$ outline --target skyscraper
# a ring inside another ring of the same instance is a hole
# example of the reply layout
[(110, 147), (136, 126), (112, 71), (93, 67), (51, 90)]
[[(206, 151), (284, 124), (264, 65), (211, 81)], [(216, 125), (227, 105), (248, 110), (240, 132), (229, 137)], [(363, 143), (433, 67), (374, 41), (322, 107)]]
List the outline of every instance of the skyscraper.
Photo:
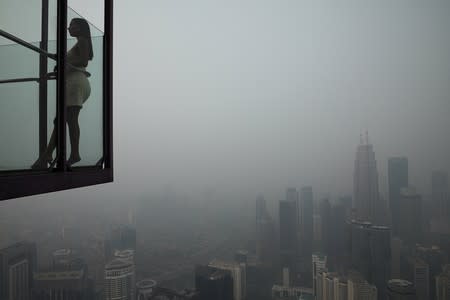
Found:
[(372, 145), (368, 142), (368, 138), (367, 136), (365, 142), (361, 140), (361, 144), (357, 148), (354, 171), (354, 208), (356, 211), (356, 219), (363, 221), (368, 221), (378, 223), (380, 219), (382, 219), (381, 213), (381, 208), (379, 204), (378, 174), (375, 156)]
[(213, 260), (208, 266), (216, 269), (221, 270), (229, 271), (233, 280), (233, 300), (244, 300), (246, 296), (246, 272), (245, 265), (233, 262), (225, 262), (217, 260)]
[(301, 254), (302, 256), (310, 258), (312, 254), (313, 234), (313, 191), (311, 186), (307, 186), (302, 188), (300, 194), (300, 212), (301, 248)]
[(356, 273), (349, 274), (348, 285), (348, 300), (375, 300), (379, 299), (378, 294), (377, 287), (367, 282), (360, 274)]
[(299, 241), (299, 228), (298, 205), (298, 193), (295, 189), (289, 188), (287, 191), (286, 200), (281, 200), (279, 203), (280, 238), (280, 258), (281, 268), (287, 267), (293, 275), (297, 273), (296, 263), (297, 264)]
[(257, 256), (262, 263), (267, 266), (273, 266), (275, 259), (275, 249), (274, 245), (275, 237), (275, 226), (273, 221), (266, 208), (266, 204), (264, 198), (261, 196), (256, 199), (256, 252)]
[(374, 284), (377, 288), (379, 300), (385, 299), (386, 285), (390, 276), (391, 266), (391, 236), (389, 227), (381, 226), (374, 226), (370, 223), (366, 222), (364, 223), (355, 221), (351, 221), (351, 262), (352, 268), (359, 272), (369, 283)]
[(398, 235), (398, 217), (401, 211), (399, 202), (400, 200), (400, 196), (401, 188), (408, 187), (409, 182), (408, 179), (408, 159), (405, 157), (394, 157), (388, 159), (388, 179), (389, 197), (389, 201), (392, 219), (392, 230), (394, 235)]
[(436, 277), (436, 299), (439, 300), (450, 300), (450, 265), (446, 265), (443, 269), (443, 271), (440, 275)]
[(448, 180), (448, 173), (444, 171), (432, 171), (432, 183), (431, 181), (432, 188), (432, 201), (434, 209), (433, 217), (443, 219), (450, 218), (450, 204)]
[(59, 265), (50, 270), (38, 272), (34, 274), (33, 300), (50, 300), (54, 299), (65, 300), (87, 300), (92, 299), (93, 292), (89, 283), (86, 265), (80, 264), (76, 265), (71, 265), (65, 266)]
[(414, 245), (421, 241), (422, 225), (422, 199), (420, 195), (416, 193), (415, 189), (411, 187), (407, 187), (405, 188), (401, 188), (400, 197), (398, 202), (400, 210), (398, 211), (397, 218), (397, 223), (398, 235), (406, 244)]
[(303, 286), (312, 286), (311, 277), (310, 275), (312, 271), (311, 258), (313, 251), (314, 238), (313, 223), (313, 192), (312, 187), (308, 186), (309, 187), (303, 187), (300, 192), (299, 211), (300, 230), (299, 253), (299, 274), (301, 279), (299, 283)]
[(430, 299), (430, 278), (429, 265), (421, 259), (416, 259), (414, 263), (414, 285), (416, 289), (417, 296), (417, 300), (426, 300)]
[(415, 251), (415, 256), (427, 264), (429, 268), (429, 284), (430, 299), (436, 299), (436, 279), (438, 275), (442, 272), (442, 266), (448, 262), (448, 256), (447, 252), (443, 250), (436, 246), (429, 247), (425, 247), (417, 244)]
[(36, 247), (35, 243), (21, 242), (1, 250), (0, 251), (0, 299), (28, 300), (31, 299), (31, 293), (33, 285), (33, 273), (36, 269)]
[(230, 272), (226, 270), (216, 268), (207, 266), (196, 266), (195, 271), (195, 285), (196, 289), (199, 293), (199, 300), (209, 300), (213, 299), (218, 300), (233, 300), (233, 280)]
[(332, 232), (331, 228), (332, 224), (331, 215), (331, 205), (329, 200), (327, 199), (322, 199), (320, 203), (319, 214), (320, 212), (321, 220), (321, 228), (322, 236), (321, 251), (322, 251), (328, 255), (330, 255), (331, 249), (331, 238)]
[(116, 258), (114, 259), (105, 266), (105, 271), (104, 290), (105, 300), (114, 300), (118, 299), (125, 300), (135, 300), (135, 271), (133, 261)]
[(326, 272), (327, 256), (323, 255), (319, 253), (316, 253), (312, 255), (312, 267), (313, 273), (312, 271), (313, 279), (313, 295), (317, 297), (317, 299), (321, 299), (323, 290), (322, 285), (322, 273)]

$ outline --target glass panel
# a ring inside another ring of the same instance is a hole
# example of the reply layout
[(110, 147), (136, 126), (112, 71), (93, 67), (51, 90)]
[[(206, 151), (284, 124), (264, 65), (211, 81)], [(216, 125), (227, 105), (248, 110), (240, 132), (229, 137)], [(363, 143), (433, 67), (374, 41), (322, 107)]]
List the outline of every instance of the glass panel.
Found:
[[(40, 74), (40, 54), (22, 45), (17, 44), (6, 38), (0, 38), (0, 81), (15, 79), (34, 79), (34, 81), (7, 83), (0, 83), (0, 141), (0, 171), (10, 170), (29, 169), (40, 156), (40, 138), (44, 139), (42, 145), (47, 143), (50, 135), (40, 134), (40, 129), (45, 130), (46, 128), (51, 131), (53, 126), (53, 117), (56, 104), (56, 80), (39, 80)], [(29, 43), (37, 48), (41, 47), (39, 40), (41, 39), (42, 5), (46, 1), (8, 0), (2, 0), (0, 6), (0, 28), (10, 34)], [(50, 21), (56, 17), (50, 17), (50, 11), (56, 11), (56, 0), (51, 0), (49, 4), (49, 31), (56, 32), (56, 22)], [(48, 59), (44, 74), (53, 71), (55, 64), (54, 60)], [(56, 41), (51, 41), (48, 46), (48, 53), (56, 53)], [(40, 81), (44, 89), (47, 84), (47, 97), (40, 98)], [(48, 114), (40, 116), (40, 107), (47, 107)], [(38, 169), (44, 169), (48, 166), (43, 160), (42, 164), (34, 165)], [(26, 18), (26, 22), (18, 22), (18, 16)]]
[[(93, 55), (92, 59), (88, 61), (87, 67), (77, 66), (67, 69), (66, 99), (68, 124), (67, 129), (67, 157), (70, 164), (75, 161), (74, 166), (85, 166), (94, 165), (103, 157), (103, 47), (103, 33), (90, 23), (89, 25), (91, 36)], [(72, 60), (77, 61), (77, 49), (82, 43), (77, 43), (77, 39), (69, 35), (67, 43), (68, 55), (68, 61)], [(72, 19), (83, 18), (74, 11), (69, 8), (68, 17), (69, 26)], [(77, 121), (79, 126), (79, 138), (77, 138), (76, 125)], [(78, 120), (72, 118), (71, 114), (75, 115), (78, 114)], [(76, 107), (81, 107), (78, 113)], [(77, 162), (80, 157), (81, 161)], [(74, 133), (70, 132), (74, 129)]]
[[(41, 1), (17, 0), (0, 0), (0, 29), (1, 29), (26, 41), (39, 41), (41, 36)], [(0, 45), (9, 44), (9, 40), (0, 37)], [(23, 17), (25, 17), (27, 21), (24, 21)], [(22, 18), (22, 22), (18, 20)]]

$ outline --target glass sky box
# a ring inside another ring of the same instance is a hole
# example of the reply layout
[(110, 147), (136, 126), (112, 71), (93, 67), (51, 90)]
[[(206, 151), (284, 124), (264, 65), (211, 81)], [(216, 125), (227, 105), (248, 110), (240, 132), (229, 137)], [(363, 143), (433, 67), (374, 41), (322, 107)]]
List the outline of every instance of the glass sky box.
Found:
[[(93, 55), (87, 66), (74, 64), (70, 59), (68, 52), (77, 42), (77, 38), (68, 33), (68, 27), (72, 20), (86, 20), (67, 5), (67, 0), (46, 0), (38, 1), (16, 0), (3, 0), (0, 4), (0, 200), (9, 199), (109, 182), (113, 182), (112, 123), (112, 47), (113, 3), (109, 0), (97, 0), (95, 7), (103, 8), (103, 32), (87, 20), (91, 38)], [(76, 123), (74, 123), (73, 108), (81, 106), (70, 104), (71, 99), (79, 99), (83, 93), (83, 102)], [(79, 124), (79, 139), (73, 132), (74, 124)], [(73, 161), (74, 154), (78, 148), (81, 160)], [(81, 52), (79, 45), (71, 54)], [(49, 145), (55, 145), (55, 151), (51, 151)]]

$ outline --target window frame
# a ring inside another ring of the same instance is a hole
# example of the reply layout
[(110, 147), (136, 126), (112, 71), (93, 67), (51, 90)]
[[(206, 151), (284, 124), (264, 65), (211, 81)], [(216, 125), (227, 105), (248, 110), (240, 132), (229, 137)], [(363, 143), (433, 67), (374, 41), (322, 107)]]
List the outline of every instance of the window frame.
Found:
[[(23, 170), (0, 171), (0, 201), (16, 198), (88, 186), (112, 182), (114, 177), (113, 166), (113, 35), (113, 0), (104, 0), (104, 24), (103, 47), (103, 109), (102, 113), (103, 137), (103, 157), (95, 166), (77, 167), (68, 168), (66, 164), (66, 118), (64, 106), (65, 84), (65, 72), (57, 72), (57, 121), (56, 125), (57, 131), (57, 157), (56, 166), (50, 169), (36, 170), (27, 169)], [(57, 0), (57, 48), (56, 61), (60, 69), (64, 70), (65, 60), (65, 54), (67, 50), (67, 21), (68, 7), (67, 0)], [(46, 14), (48, 15), (48, 0), (42, 0), (42, 34), (41, 50), (47, 51), (46, 44), (48, 25)], [(47, 135), (46, 127), (39, 129), (40, 139), (40, 151), (46, 147)], [(39, 110), (40, 118), (47, 120), (46, 105), (41, 104)], [(46, 88), (39, 87), (39, 95), (46, 99), (47, 95)], [(40, 66), (46, 66), (48, 58), (41, 54)]]

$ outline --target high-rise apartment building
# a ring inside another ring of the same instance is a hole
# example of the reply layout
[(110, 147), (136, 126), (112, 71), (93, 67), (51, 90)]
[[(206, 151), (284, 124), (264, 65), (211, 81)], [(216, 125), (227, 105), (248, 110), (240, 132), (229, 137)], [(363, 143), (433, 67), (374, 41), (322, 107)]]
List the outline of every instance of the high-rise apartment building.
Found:
[(117, 258), (109, 262), (105, 267), (104, 292), (105, 300), (135, 300), (135, 270), (133, 262), (129, 260)]
[(233, 280), (233, 300), (244, 300), (246, 296), (246, 271), (245, 264), (242, 264), (234, 262), (227, 262), (216, 260), (214, 260), (209, 263), (209, 265), (207, 266), (221, 270), (229, 271)]
[(363, 140), (357, 149), (354, 170), (354, 208), (356, 212), (356, 216), (357, 220), (374, 222), (376, 225), (382, 218), (381, 213), (382, 213), (379, 201), (379, 194), (378, 177), (377, 164), (373, 147), (369, 142), (367, 137), (365, 143)]
[(79, 265), (59, 266), (50, 270), (38, 272), (34, 274), (33, 300), (51, 300), (55, 299), (62, 300), (90, 300), (93, 296), (93, 290), (88, 279), (87, 266), (80, 263)]
[(335, 298), (334, 279), (338, 277), (338, 275), (337, 274), (332, 272), (328, 273), (329, 272), (325, 272), (323, 273), (322, 274), (322, 290), (323, 288), (322, 296), (322, 300), (334, 300)]
[(448, 262), (448, 253), (436, 246), (427, 247), (419, 245), (417, 245), (415, 251), (415, 258), (419, 259), (428, 265), (429, 273), (429, 284), (428, 282), (430, 296), (429, 299), (436, 299), (436, 279), (442, 271), (442, 267)]
[(199, 294), (199, 300), (209, 300), (213, 299), (220, 300), (233, 300), (233, 280), (230, 271), (207, 266), (196, 266), (195, 271), (195, 287)]
[(322, 299), (323, 289), (322, 278), (322, 274), (327, 271), (326, 264), (327, 266), (327, 256), (323, 255), (319, 253), (316, 253), (312, 255), (312, 267), (313, 273), (312, 271), (313, 279), (313, 294), (316, 298), (317, 299)]
[(334, 299), (332, 300), (347, 300), (348, 298), (348, 282), (347, 278), (343, 277), (335, 277), (334, 280)]
[(25, 242), (21, 242), (0, 250), (0, 299), (11, 300), (30, 300), (33, 284), (33, 273), (36, 269), (37, 262), (36, 261), (36, 245), (33, 243)]
[(392, 279), (394, 280), (389, 280), (387, 287), (387, 300), (416, 300), (416, 292), (414, 286), (414, 284), (406, 280), (398, 279)]
[(444, 265), (443, 271), (441, 274), (436, 277), (436, 299), (439, 300), (450, 300), (450, 265), (446, 265), (445, 267)]
[(401, 189), (409, 186), (408, 173), (408, 159), (405, 157), (394, 157), (388, 159), (388, 178), (389, 200), (389, 205), (391, 213), (392, 221), (392, 230), (394, 235), (398, 235), (398, 218), (401, 211), (400, 202), (400, 195)]

